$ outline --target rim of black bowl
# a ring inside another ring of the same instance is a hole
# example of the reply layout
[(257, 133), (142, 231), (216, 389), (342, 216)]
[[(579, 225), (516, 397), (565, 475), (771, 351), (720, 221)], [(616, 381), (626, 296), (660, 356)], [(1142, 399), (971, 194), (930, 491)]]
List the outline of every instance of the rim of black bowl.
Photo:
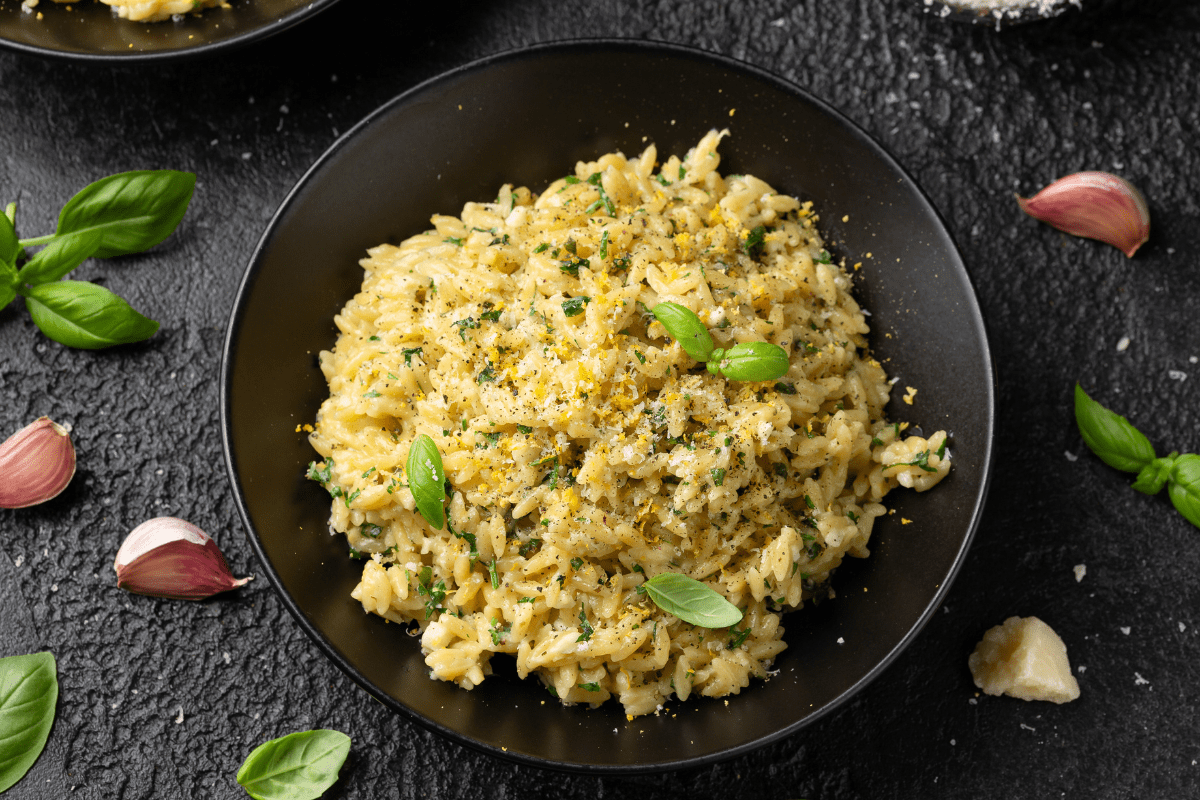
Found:
[[(9, 37), (0, 27), (0, 48), (31, 55), (76, 62), (127, 64), (142, 62), (162, 62), (187, 60), (242, 47), (282, 32), (333, 6), (339, 0), (311, 0), (302, 6), (285, 11), (272, 19), (241, 31), (235, 17), (232, 33), (202, 40), (199, 44), (135, 50), (115, 50), (110, 52), (76, 49), (39, 44), (29, 40)], [(111, 24), (125, 26), (169, 26), (175, 24), (172, 20), (150, 23), (113, 18)], [(15, 8), (15, 14), (27, 14), (20, 9), (21, 0), (0, 0), (0, 11), (8, 12)], [(111, 15), (107, 7), (93, 0), (80, 0), (80, 4), (95, 3), (99, 8), (87, 8), (86, 13)], [(82, 13), (82, 8), (72, 12), (58, 7), (56, 13)], [(215, 7), (204, 11), (212, 12), (221, 10)], [(110, 24), (110, 20), (106, 18), (100, 24)], [(237, 14), (236, 8), (227, 13)], [(202, 12), (197, 16), (203, 19)]]
[[(252, 254), (231, 310), (221, 367), (221, 433), (226, 464), (234, 497), (251, 545), (269, 579), (289, 613), (332, 662), (371, 695), (392, 710), (454, 742), (497, 757), (534, 767), (594, 775), (628, 775), (663, 772), (704, 766), (739, 756), (796, 733), (836, 710), (883, 673), (915, 639), (943, 601), (959, 570), (977, 529), (989, 490), (994, 446), (996, 372), (974, 286), (945, 222), (918, 184), (880, 144), (838, 110), (778, 75), (729, 57), (680, 45), (655, 41), (601, 38), (557, 41), (505, 51), (464, 64), (406, 90), (368, 115), (331, 145), (305, 173), (281, 203)], [(276, 227), (316, 174), (360, 133), (397, 106), (439, 84), (497, 64), (581, 47), (657, 53), (710, 62), (765, 82), (812, 105), (837, 120), (907, 182), (927, 213), (937, 222), (973, 299), (968, 319), (978, 333), (984, 356), (982, 368), (986, 378), (986, 450), (979, 460), (980, 484), (970, 515), (970, 523), (944, 579), (912, 627), (875, 666), (826, 705), (781, 729), (721, 751), (694, 757), (644, 764), (597, 764), (548, 760), (502, 749), (427, 718), (379, 689), (339, 652), (286, 591), (280, 577), (269, 560), (250, 515), (233, 460), (230, 413), (234, 348), (244, 307)]]

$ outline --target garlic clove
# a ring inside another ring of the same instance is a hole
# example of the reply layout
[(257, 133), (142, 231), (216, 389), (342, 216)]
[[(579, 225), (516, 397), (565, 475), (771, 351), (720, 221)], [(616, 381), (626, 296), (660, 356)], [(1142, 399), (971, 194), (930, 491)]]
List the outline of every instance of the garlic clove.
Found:
[(198, 600), (242, 586), (253, 578), (235, 579), (215, 542), (197, 526), (174, 517), (161, 517), (146, 521), (131, 531), (119, 549), (114, 562), (119, 587), (134, 593), (173, 599)]
[(0, 507), (13, 509), (31, 506), (50, 500), (65, 489), (75, 474), (76, 456), (67, 428), (55, 423), (47, 417), (41, 417), (7, 439), (0, 447)]
[(1150, 222), (1148, 206), (1141, 192), (1126, 180), (1106, 172), (1091, 171), (1072, 174), (1056, 181), (1028, 199), (1017, 196), (1017, 202), (1025, 213), (1058, 229), (1073, 235), (1097, 239), (1117, 247), (1129, 257), (1149, 238)]

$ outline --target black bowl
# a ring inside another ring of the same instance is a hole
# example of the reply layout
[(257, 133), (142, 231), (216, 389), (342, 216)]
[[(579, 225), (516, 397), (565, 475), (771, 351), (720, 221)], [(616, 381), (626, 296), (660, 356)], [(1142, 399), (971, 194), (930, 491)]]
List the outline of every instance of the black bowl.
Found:
[[(226, 452), (237, 499), (265, 571), (300, 624), (334, 662), (384, 704), (457, 741), (528, 764), (588, 772), (642, 772), (697, 765), (743, 752), (792, 733), (843, 703), (878, 674), (914, 637), (944, 596), (974, 531), (988, 482), (993, 426), (993, 374), (982, 319), (964, 266), (938, 215), (914, 183), (878, 145), (829, 106), (769, 74), (726, 59), (678, 47), (634, 42), (574, 42), (534, 48), (486, 59), (424, 83), (381, 108), (336, 143), (301, 180), (270, 224), (250, 263), (231, 317), (223, 367), (223, 417)], [(778, 674), (725, 701), (700, 699), (671, 704), (668, 713), (627, 722), (619, 706), (562, 708), (536, 681), (518, 681), (504, 656), (492, 659), (498, 673), (471, 692), (429, 678), (416, 639), (364, 611), (350, 596), (362, 564), (348, 560), (345, 540), (328, 534), (329, 495), (302, 476), (314, 454), (295, 427), (311, 421), (327, 390), (314, 355), (336, 341), (332, 317), (361, 285), (359, 261), (367, 247), (423, 231), (432, 212), (458, 213), (465, 201), (491, 198), (509, 180), (539, 190), (583, 160), (618, 148), (631, 156), (653, 140), (662, 156), (682, 154), (712, 127), (729, 127), (733, 135), (721, 145), (724, 173), (752, 172), (782, 190), (814, 201), (835, 254), (858, 263), (858, 295), (873, 315), (872, 345), (893, 376), (920, 390), (915, 406), (893, 403), (893, 418), (953, 432), (954, 471), (936, 490), (923, 494), (899, 491), (891, 499), (898, 514), (878, 522), (869, 561), (848, 560), (834, 580), (839, 598), (785, 617), (789, 647), (777, 660)]]
[(115, 17), (108, 6), (95, 0), (80, 0), (68, 7), (49, 0), (42, 0), (33, 13), (22, 12), (20, 0), (0, 0), (0, 46), (28, 53), (94, 62), (111, 61), (125, 63), (141, 61), (159, 61), (193, 57), (255, 41), (283, 30), (333, 5), (336, 0), (230, 0), (231, 9), (211, 8), (201, 13), (185, 15), (181, 20), (152, 23), (133, 22)]

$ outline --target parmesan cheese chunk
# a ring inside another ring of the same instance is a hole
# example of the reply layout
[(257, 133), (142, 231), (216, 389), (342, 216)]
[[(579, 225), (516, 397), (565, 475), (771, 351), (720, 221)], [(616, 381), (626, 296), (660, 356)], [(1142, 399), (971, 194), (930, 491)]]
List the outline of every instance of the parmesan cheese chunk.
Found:
[(1052, 628), (1036, 617), (1014, 617), (987, 631), (967, 661), (976, 685), (988, 695), (1005, 694), (1025, 700), (1045, 700), (1061, 704), (1077, 699), (1080, 695), (1079, 686), (1071, 671), (1065, 644)]

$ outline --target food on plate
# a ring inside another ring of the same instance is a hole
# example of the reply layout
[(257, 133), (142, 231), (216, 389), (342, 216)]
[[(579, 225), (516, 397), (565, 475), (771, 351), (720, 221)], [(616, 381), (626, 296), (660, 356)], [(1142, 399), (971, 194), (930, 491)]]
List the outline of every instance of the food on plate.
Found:
[(823, 246), (812, 204), (778, 193), (757, 177), (719, 174), (721, 132), (711, 131), (683, 158), (659, 159), (653, 144), (632, 160), (616, 152), (585, 162), (538, 194), (505, 184), (493, 202), (467, 202), (459, 217), (435, 215), (431, 231), (369, 250), (362, 289), (335, 318), (340, 338), (319, 360), (330, 390), (309, 440), (321, 457), (308, 472), (332, 494), (330, 525), (365, 563), (354, 596), (367, 611), (418, 630), (431, 676), (471, 689), (488, 677), (494, 653), (513, 655), (519, 676), (535, 675), (561, 702), (597, 704), (616, 696), (630, 717), (656, 711), (671, 697), (726, 696), (767, 675), (783, 648), (782, 612), (828, 592), (827, 579), (846, 555), (863, 557), (884, 496), (897, 485), (928, 490), (951, 470), (945, 432), (914, 436), (882, 416), (892, 384), (867, 349), (868, 325), (852, 294), (852, 279)]
[[(151, 22), (165, 21), (173, 17), (217, 6), (229, 8), (227, 0), (100, 0), (111, 7), (115, 15), (132, 21)], [(22, 0), (22, 10), (30, 12), (39, 5), (39, 0)], [(85, 0), (54, 0), (55, 4), (71, 3), (78, 4)]]
[(1049, 625), (1036, 617), (1023, 618), (1014, 616), (1005, 620), (1003, 624), (989, 629), (969, 657), (968, 664), (976, 686), (989, 695), (1005, 694), (1024, 700), (1043, 700), (1060, 704), (1077, 699), (1080, 695), (1079, 686), (1071, 671), (1065, 644)]

